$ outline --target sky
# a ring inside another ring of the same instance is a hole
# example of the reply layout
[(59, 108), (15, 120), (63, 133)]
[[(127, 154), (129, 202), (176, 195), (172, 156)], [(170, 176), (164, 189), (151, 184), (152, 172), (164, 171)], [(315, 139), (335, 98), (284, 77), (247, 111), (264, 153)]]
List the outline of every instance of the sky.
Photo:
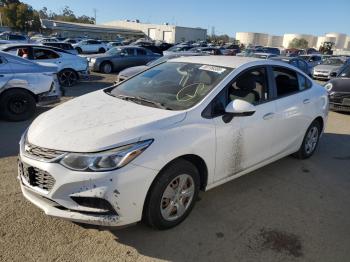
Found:
[(115, 20), (138, 19), (142, 22), (153, 23), (157, 24), (166, 22), (180, 26), (199, 27), (207, 29), (210, 35), (214, 26), (216, 34), (227, 34), (234, 37), (235, 32), (258, 32), (279, 35), (286, 33), (300, 33), (316, 35), (323, 35), (328, 32), (336, 32), (350, 34), (350, 0), (334, 0), (330, 1), (320, 0), (233, 0), (214, 1), (210, 0), (178, 0), (174, 1), (160, 0), (131, 0), (127, 1), (121, 0), (21, 0), (39, 10), (44, 6), (56, 13), (66, 5), (70, 7), (76, 15), (94, 16), (93, 8), (97, 8), (97, 24)]

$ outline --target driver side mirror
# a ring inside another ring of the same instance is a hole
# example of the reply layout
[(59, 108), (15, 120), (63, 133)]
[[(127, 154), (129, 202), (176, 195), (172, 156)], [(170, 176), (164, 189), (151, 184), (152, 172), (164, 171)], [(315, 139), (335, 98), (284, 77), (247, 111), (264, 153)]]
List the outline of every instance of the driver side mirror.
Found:
[(237, 117), (250, 116), (254, 114), (256, 110), (255, 106), (250, 103), (243, 100), (237, 99), (235, 99), (228, 104), (225, 109), (226, 114), (223, 117), (223, 121), (226, 123), (230, 122), (232, 119), (232, 118), (236, 116)]

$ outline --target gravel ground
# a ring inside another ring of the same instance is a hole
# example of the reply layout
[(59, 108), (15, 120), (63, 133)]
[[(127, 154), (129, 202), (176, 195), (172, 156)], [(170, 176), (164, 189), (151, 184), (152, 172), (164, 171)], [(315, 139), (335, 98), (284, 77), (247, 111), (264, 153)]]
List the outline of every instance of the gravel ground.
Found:
[[(166, 231), (155, 231), (141, 224), (122, 229), (95, 227), (78, 224), (45, 216), (43, 212), (25, 200), (20, 191), (17, 175), (16, 158), (18, 151), (18, 141), (21, 134), (31, 121), (16, 123), (0, 122), (0, 261), (147, 261), (160, 260), (183, 261), (327, 261), (349, 261), (350, 251), (350, 115), (331, 112), (325, 133), (322, 138), (319, 149), (311, 159), (302, 161), (287, 157), (240, 178), (209, 191), (200, 195), (200, 199), (192, 213), (184, 223), (173, 229)], [(110, 85), (116, 76), (106, 76), (94, 74), (90, 81), (85, 81), (68, 91), (68, 99)], [(39, 113), (51, 108), (41, 108)]]

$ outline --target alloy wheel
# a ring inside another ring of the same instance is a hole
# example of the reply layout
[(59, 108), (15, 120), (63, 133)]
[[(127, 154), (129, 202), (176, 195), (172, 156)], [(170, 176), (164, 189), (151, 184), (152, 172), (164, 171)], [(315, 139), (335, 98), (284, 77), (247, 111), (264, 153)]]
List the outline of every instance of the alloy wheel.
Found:
[(183, 174), (176, 177), (169, 183), (164, 192), (162, 196), (160, 206), (161, 214), (164, 219), (168, 221), (173, 221), (183, 216), (191, 204), (195, 192), (195, 188), (193, 178), (189, 175)]
[(318, 141), (319, 132), (317, 127), (313, 126), (309, 131), (306, 137), (305, 144), (305, 150), (308, 155), (312, 153), (315, 149)]

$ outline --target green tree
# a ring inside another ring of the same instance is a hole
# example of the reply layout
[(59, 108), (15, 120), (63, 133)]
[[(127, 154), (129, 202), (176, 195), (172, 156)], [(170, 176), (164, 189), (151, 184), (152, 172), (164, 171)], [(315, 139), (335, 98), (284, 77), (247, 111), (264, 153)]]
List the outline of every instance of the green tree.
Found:
[(308, 48), (308, 41), (302, 38), (298, 39), (300, 38), (294, 38), (289, 44), (289, 48), (304, 49)]

